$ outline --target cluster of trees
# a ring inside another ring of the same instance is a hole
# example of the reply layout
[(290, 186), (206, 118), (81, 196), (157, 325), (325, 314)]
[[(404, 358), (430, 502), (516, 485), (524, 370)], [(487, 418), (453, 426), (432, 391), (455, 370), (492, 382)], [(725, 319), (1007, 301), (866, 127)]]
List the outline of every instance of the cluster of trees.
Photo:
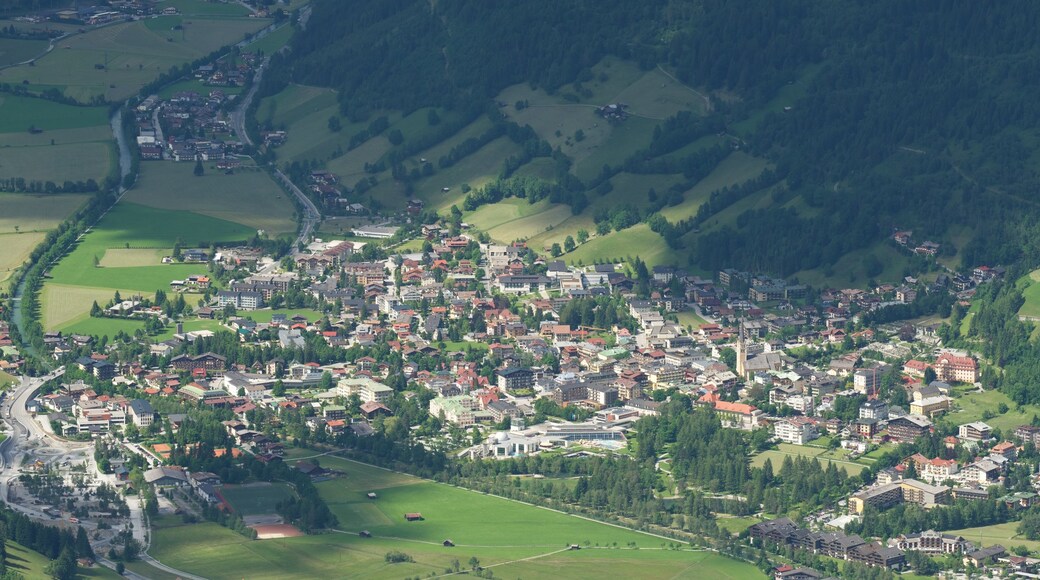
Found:
[[(62, 580), (75, 580), (77, 573), (77, 558), (95, 559), (95, 555), (90, 545), (86, 532), (82, 527), (78, 527), (75, 533), (69, 530), (36, 522), (24, 515), (5, 509), (0, 514), (5, 532), (4, 537), (0, 538), (0, 546), (8, 538), (53, 560), (48, 571), (53, 577)], [(6, 560), (6, 550), (2, 551), (2, 560)]]
[(597, 297), (583, 297), (574, 299), (567, 303), (559, 313), (559, 322), (573, 327), (584, 326), (606, 329), (610, 329), (615, 325), (635, 332), (639, 325), (631, 315), (625, 301), (617, 296), (599, 296)]
[(30, 180), (18, 177), (0, 179), (0, 191), (24, 193), (91, 193), (99, 191), (99, 184), (92, 178), (85, 181), (66, 181), (59, 185), (52, 181)]
[(887, 538), (903, 533), (917, 532), (930, 529), (940, 531), (976, 527), (1007, 522), (1012, 516), (1004, 502), (992, 499), (981, 501), (959, 501), (952, 505), (926, 510), (914, 504), (901, 504), (883, 511), (868, 508), (860, 521), (851, 523), (846, 529), (846, 533), (856, 533), (865, 536)]

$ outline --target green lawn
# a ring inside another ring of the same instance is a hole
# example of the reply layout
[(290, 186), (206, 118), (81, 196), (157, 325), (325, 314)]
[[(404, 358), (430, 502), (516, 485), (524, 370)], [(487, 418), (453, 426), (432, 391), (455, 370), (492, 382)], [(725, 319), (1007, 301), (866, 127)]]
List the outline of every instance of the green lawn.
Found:
[(272, 32), (267, 34), (262, 38), (251, 43), (245, 47), (245, 50), (251, 51), (260, 52), (266, 55), (270, 55), (275, 53), (287, 44), (293, 33), (293, 26), (285, 25)]
[(218, 490), (225, 500), (230, 503), (234, 510), (242, 516), (271, 514), (276, 513), (276, 505), (280, 502), (295, 496), (289, 484), (260, 482), (242, 485), (223, 485)]
[(144, 322), (140, 320), (134, 320), (107, 318), (98, 318), (88, 317), (67, 326), (62, 327), (63, 332), (71, 334), (77, 334), (97, 336), (108, 336), (113, 339), (120, 331), (132, 335), (139, 329), (144, 328)]
[(162, 5), (164, 7), (173, 7), (177, 8), (179, 13), (186, 16), (200, 15), (211, 16), (230, 16), (237, 17), (248, 16), (249, 10), (242, 5), (234, 2), (216, 2), (200, 0), (165, 0)]
[(323, 318), (324, 314), (318, 311), (310, 309), (262, 309), (264, 310), (246, 311), (239, 312), (240, 316), (251, 319), (259, 323), (269, 323), (275, 314), (284, 314), (288, 320), (298, 315), (307, 318), (308, 322), (315, 322)]
[[(345, 476), (317, 484), (320, 491), (340, 520), (341, 533), (274, 540), (252, 541), (211, 523), (169, 527), (154, 531), (151, 554), (165, 564), (211, 578), (277, 578), (284, 577), (397, 578), (443, 572), (457, 558), (463, 565), (475, 556), (498, 577), (549, 578), (600, 578), (606, 566), (625, 577), (654, 578), (762, 578), (752, 566), (709, 553), (660, 549), (668, 541), (637, 532), (423, 480), (324, 455), (320, 464), (346, 472)], [(405, 551), (415, 559), (415, 563), (387, 564), (382, 556), (391, 550)], [(402, 515), (410, 510), (423, 513), (424, 521), (406, 522)], [(563, 550), (570, 543), (588, 544), (588, 548), (576, 551)], [(369, 529), (374, 538), (358, 538), (356, 530)], [(457, 545), (453, 548), (442, 547), (441, 542), (450, 537)], [(290, 457), (306, 456), (305, 450), (291, 450)], [(369, 501), (364, 494), (374, 491), (379, 497)], [(624, 549), (634, 541), (640, 550)]]
[(650, 267), (662, 264), (677, 264), (677, 253), (669, 247), (661, 236), (654, 232), (645, 224), (641, 223), (624, 230), (593, 238), (573, 251), (562, 256), (568, 263), (589, 265), (598, 262), (625, 260), (638, 256)]
[(196, 92), (202, 95), (206, 95), (215, 90), (219, 90), (228, 95), (236, 95), (240, 94), (244, 91), (244, 87), (222, 87), (205, 85), (201, 80), (194, 79), (182, 81), (169, 85), (158, 93), (160, 97), (167, 99), (178, 93), (190, 91)]
[(16, 378), (14, 376), (3, 371), (0, 371), (0, 389), (5, 389), (12, 384), (16, 382)]

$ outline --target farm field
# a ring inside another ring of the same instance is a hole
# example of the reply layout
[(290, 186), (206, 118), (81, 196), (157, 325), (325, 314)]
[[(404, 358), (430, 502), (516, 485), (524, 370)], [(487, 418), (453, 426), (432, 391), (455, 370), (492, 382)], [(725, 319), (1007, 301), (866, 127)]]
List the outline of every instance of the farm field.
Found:
[(124, 297), (135, 293), (150, 297), (158, 289), (167, 289), (171, 280), (208, 272), (207, 264), (162, 264), (113, 267), (101, 266), (109, 249), (118, 249), (119, 253), (109, 263), (139, 263), (140, 257), (128, 262), (126, 249), (170, 249), (179, 238), (186, 247), (198, 245), (207, 246), (212, 242), (228, 242), (250, 239), (256, 231), (242, 225), (186, 211), (162, 210), (124, 201), (114, 207), (80, 242), (78, 246), (51, 270), (51, 278), (44, 286), (42, 297), (42, 315), (44, 327), (52, 329), (86, 321), (93, 301), (108, 302), (117, 288)]
[[(55, 130), (102, 126), (108, 131), (109, 114), (106, 107), (87, 107), (64, 104), (37, 98), (3, 94), (0, 98), (0, 133), (25, 132), (31, 125), (46, 132)], [(41, 140), (48, 137), (40, 134)]]
[(0, 40), (0, 66), (6, 66), (20, 63), (31, 59), (43, 53), (48, 48), (48, 41), (44, 40), (4, 38)]
[(144, 322), (140, 320), (105, 318), (93, 318), (89, 316), (61, 328), (64, 333), (72, 334), (114, 337), (120, 332), (132, 335), (139, 329), (144, 328)]
[(293, 218), (295, 208), (282, 189), (257, 167), (241, 167), (229, 176), (209, 164), (203, 176), (194, 176), (194, 163), (159, 162), (144, 164), (137, 186), (127, 194), (125, 201), (163, 210), (189, 210), (197, 214), (240, 224), (252, 230), (263, 229), (272, 237), (296, 232), (296, 223)]
[(684, 202), (678, 205), (661, 209), (661, 214), (670, 221), (675, 222), (695, 215), (701, 204), (706, 202), (712, 191), (737, 185), (758, 176), (769, 166), (769, 162), (764, 159), (751, 156), (739, 150), (728, 155), (712, 172), (684, 194)]
[(27, 181), (53, 182), (60, 185), (64, 181), (84, 181), (92, 179), (100, 183), (111, 171), (116, 158), (113, 144), (108, 142), (61, 144), (38, 146), (6, 147), (0, 150), (0, 179), (23, 178)]
[(167, 99), (178, 93), (191, 91), (199, 93), (201, 95), (206, 95), (215, 90), (219, 90), (228, 95), (236, 95), (240, 94), (244, 91), (244, 87), (236, 86), (207, 86), (201, 80), (194, 79), (190, 80), (184, 80), (173, 84), (166, 87), (157, 94), (161, 97)]
[[(81, 34), (76, 34), (58, 43), (56, 49), (36, 61), (34, 66), (19, 66), (0, 72), (0, 81), (26, 84), (35, 89), (57, 88), (81, 103), (97, 97), (110, 101), (123, 99), (136, 93), (142, 86), (170, 68), (194, 60), (228, 44), (241, 40), (246, 34), (255, 32), (268, 24), (269, 20), (240, 17), (214, 16), (201, 17), (175, 16), (123, 23), (91, 30)], [(223, 10), (245, 10), (239, 5), (195, 2), (191, 5)], [(182, 30), (171, 30), (179, 24)]]
[[(212, 523), (167, 527), (154, 531), (151, 554), (168, 565), (211, 578), (277, 578), (289, 575), (312, 577), (363, 578), (396, 578), (442, 572), (455, 558), (464, 564), (473, 555), (500, 577), (547, 578), (600, 578), (605, 565), (631, 577), (650, 578), (712, 577), (717, 578), (763, 578), (752, 566), (708, 553), (659, 549), (668, 542), (656, 537), (423, 480), (324, 455), (320, 460), (322, 466), (343, 471), (347, 475), (317, 485), (340, 520), (343, 533), (257, 541), (252, 541)], [(414, 563), (386, 564), (384, 554), (392, 550), (404, 551), (415, 559)], [(420, 511), (426, 520), (406, 523), (403, 511)], [(588, 548), (575, 551), (565, 549), (568, 544), (589, 542)], [(369, 529), (374, 538), (360, 538), (355, 534), (358, 529)], [(457, 547), (445, 549), (440, 542), (451, 537)], [(306, 450), (292, 450), (294, 458), (309, 455)], [(374, 490), (378, 499), (369, 501), (364, 495)], [(624, 549), (634, 541), (640, 550)]]
[(252, 51), (269, 55), (273, 54), (286, 45), (292, 36), (294, 29), (290, 25), (285, 25), (246, 46), (246, 50)]
[(5, 248), (0, 254), (0, 288), (5, 288), (5, 282), (25, 261), (34, 249), (45, 237), (47, 232), (55, 227), (69, 215), (86, 202), (88, 196), (76, 194), (28, 194), (0, 193), (0, 247)]
[(30, 232), (17, 234), (0, 234), (0, 246), (3, 250), (0, 254), (0, 291), (6, 289), (8, 279), (14, 274), (17, 269), (27, 261), (35, 247), (45, 239), (46, 234), (41, 232)]
[(209, 2), (202, 0), (166, 0), (162, 6), (176, 8), (181, 15), (186, 16), (196, 16), (200, 15), (209, 16), (226, 16), (237, 17), (248, 16), (249, 12), (248, 8), (240, 4), (234, 3), (219, 3)]
[(751, 466), (761, 467), (767, 459), (771, 459), (774, 469), (778, 469), (786, 457), (794, 458), (800, 456), (808, 458), (816, 457), (823, 463), (833, 463), (840, 469), (844, 469), (851, 475), (859, 474), (866, 466), (862, 464), (842, 459), (844, 452), (840, 450), (832, 451), (823, 448), (780, 443), (777, 449), (767, 450), (752, 457)]

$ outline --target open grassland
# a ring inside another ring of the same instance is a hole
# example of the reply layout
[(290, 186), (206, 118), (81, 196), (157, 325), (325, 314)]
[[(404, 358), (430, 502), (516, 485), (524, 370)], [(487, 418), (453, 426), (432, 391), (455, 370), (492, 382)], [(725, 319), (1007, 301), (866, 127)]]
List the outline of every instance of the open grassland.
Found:
[[(41, 554), (20, 545), (10, 540), (5, 540), (5, 546), (7, 554), (6, 562), (8, 572), (14, 573), (27, 580), (49, 580), (53, 577), (45, 571), (50, 560)], [(81, 566), (77, 575), (77, 579), (110, 579), (121, 578), (115, 572), (100, 566), (96, 566), (92, 568), (85, 568)]]
[(27, 260), (32, 251), (46, 237), (46, 232), (54, 228), (69, 215), (86, 201), (86, 196), (69, 194), (24, 194), (0, 193), (0, 245), (3, 249), (0, 253), (0, 288), (6, 288), (5, 283), (17, 268)]
[[(82, 102), (100, 96), (110, 101), (122, 99), (135, 94), (142, 86), (170, 68), (199, 58), (225, 45), (239, 41), (248, 33), (254, 33), (271, 21), (263, 19), (216, 17), (185, 17), (177, 16), (122, 23), (76, 34), (60, 42), (54, 50), (37, 60), (34, 66), (19, 66), (0, 72), (0, 80), (13, 83), (25, 83), (36, 88), (58, 88), (67, 95)], [(207, 4), (213, 7), (242, 8), (236, 5)], [(180, 25), (182, 30), (170, 30), (174, 25)]]
[[(1006, 434), (1018, 427), (1025, 424), (1029, 424), (1034, 415), (1040, 415), (1040, 407), (1033, 405), (1018, 406), (1004, 393), (994, 390), (982, 392), (973, 391), (954, 399), (954, 406), (955, 410), (948, 414), (948, 419), (955, 425), (977, 421), (982, 421), (994, 428), (999, 428)], [(1000, 404), (1006, 405), (1008, 409), (1004, 414), (1000, 412)], [(993, 417), (983, 418), (985, 413), (993, 414)]]
[(323, 318), (324, 314), (318, 311), (309, 309), (262, 309), (247, 312), (239, 313), (244, 317), (259, 323), (269, 323), (272, 319), (274, 315), (279, 314), (285, 315), (288, 320), (296, 316), (303, 316), (310, 322), (314, 322)]
[[(51, 330), (62, 328), (88, 320), (90, 307), (94, 301), (103, 304), (112, 299), (116, 289), (99, 287), (88, 287), (46, 283), (41, 294), (42, 323), (46, 329)], [(132, 295), (133, 291), (121, 291), (121, 295), (128, 297)]]
[(1040, 319), (1040, 270), (1036, 270), (1016, 281), (1019, 288), (1024, 288), (1022, 292), (1025, 301), (1019, 311), (1019, 315), (1027, 317)]
[(701, 204), (708, 200), (711, 192), (727, 187), (735, 186), (754, 178), (761, 174), (770, 165), (765, 159), (754, 157), (743, 152), (736, 151), (724, 159), (712, 172), (684, 194), (684, 201), (678, 205), (665, 208), (661, 210), (661, 214), (672, 222), (678, 221), (695, 215)]
[(641, 223), (620, 232), (613, 232), (604, 236), (598, 236), (581, 245), (574, 251), (562, 256), (569, 264), (588, 265), (599, 262), (605, 262), (622, 260), (626, 261), (637, 256), (650, 267), (662, 264), (675, 264), (676, 253), (669, 248), (662, 237), (653, 231), (645, 224)]
[(171, 255), (172, 248), (159, 249), (145, 248), (108, 248), (98, 264), (104, 268), (118, 268), (160, 265), (163, 257)]
[(132, 335), (139, 329), (144, 329), (144, 321), (135, 319), (94, 318), (87, 316), (67, 325), (60, 327), (60, 330), (68, 334), (89, 335), (99, 337), (105, 336), (114, 337), (120, 332)]
[(265, 54), (266, 55), (272, 55), (286, 45), (292, 36), (294, 30), (292, 26), (285, 25), (246, 46), (246, 50)]
[[(32, 59), (46, 51), (49, 42), (44, 40), (3, 38), (0, 41), (0, 66), (6, 66), (21, 63)], [(5, 21), (4, 26), (7, 25)]]
[(227, 175), (209, 166), (203, 176), (194, 176), (192, 163), (148, 163), (144, 168), (137, 186), (127, 194), (126, 201), (164, 210), (189, 210), (195, 213), (243, 225), (253, 230), (262, 229), (272, 236), (295, 233), (296, 223), (293, 218), (295, 209), (284, 192), (266, 173), (255, 167), (243, 167), (235, 170), (234, 175)]
[(218, 489), (221, 495), (232, 507), (237, 513), (243, 516), (275, 514), (278, 503), (291, 498), (295, 495), (288, 484), (259, 482), (242, 485), (223, 485)]
[[(474, 555), (498, 577), (549, 578), (598, 578), (606, 567), (628, 577), (652, 578), (762, 578), (754, 567), (709, 553), (660, 549), (668, 541), (641, 533), (427, 481), (336, 458), (320, 457), (321, 465), (347, 474), (317, 486), (340, 520), (341, 533), (274, 540), (252, 541), (214, 524), (172, 525), (155, 530), (151, 554), (165, 564), (211, 578), (276, 578), (287, 577), (392, 578), (443, 573), (454, 558), (464, 564)], [(392, 550), (404, 551), (415, 559), (414, 563), (387, 564), (383, 555)], [(409, 511), (422, 512), (424, 521), (406, 522), (402, 515)], [(588, 547), (578, 551), (565, 550), (567, 544), (588, 542)], [(374, 538), (359, 538), (356, 531), (367, 528)], [(450, 537), (457, 547), (445, 548), (440, 542)], [(377, 492), (377, 500), (366, 499), (365, 493)], [(298, 457), (306, 453), (295, 449), (291, 456)], [(641, 549), (627, 549), (632, 541)]]
[(5, 389), (13, 384), (17, 381), (15, 377), (3, 371), (0, 371), (0, 389)]
[[(143, 252), (127, 253), (125, 249), (169, 249), (179, 240), (187, 247), (218, 242), (244, 241), (254, 235), (255, 230), (239, 224), (186, 211), (162, 210), (124, 201), (113, 208), (51, 271), (51, 279), (45, 284), (42, 301), (44, 326), (51, 329), (85, 321), (93, 301), (107, 302), (117, 288), (124, 297), (135, 293), (150, 296), (158, 289), (168, 289), (170, 281), (208, 272), (207, 264), (166, 264), (140, 265), (156, 255)], [(111, 249), (119, 250), (107, 263), (123, 265), (104, 266), (106, 254)]]
[(91, 178), (100, 183), (109, 173), (115, 162), (114, 144), (106, 142), (16, 147), (5, 147), (0, 150), (0, 178), (23, 178), (28, 181), (53, 182), (60, 185), (65, 181), (85, 181)]
[(25, 132), (32, 126), (45, 132), (54, 130), (101, 126), (108, 128), (108, 113), (106, 107), (87, 107), (64, 104), (37, 98), (0, 94), (0, 133)]
[(16, 234), (0, 234), (0, 248), (4, 248), (0, 253), (0, 290), (6, 289), (8, 280), (19, 267), (27, 261), (35, 247), (44, 240), (47, 234), (40, 232), (31, 232)]
[(797, 458), (795, 457), (816, 458), (826, 467), (826, 463), (834, 463), (838, 469), (844, 469), (851, 475), (857, 475), (865, 469), (865, 465), (842, 459), (847, 453), (841, 450), (830, 450), (819, 447), (802, 446), (785, 443), (780, 443), (777, 449), (767, 450), (752, 457), (751, 465), (755, 467), (761, 467), (767, 459), (771, 460), (775, 470), (779, 469), (786, 457)]
[(1006, 548), (1023, 545), (1033, 551), (1040, 550), (1040, 541), (1031, 541), (1017, 533), (1018, 521), (988, 526), (953, 530), (946, 533), (963, 536), (967, 540), (977, 543), (984, 547), (999, 543)]

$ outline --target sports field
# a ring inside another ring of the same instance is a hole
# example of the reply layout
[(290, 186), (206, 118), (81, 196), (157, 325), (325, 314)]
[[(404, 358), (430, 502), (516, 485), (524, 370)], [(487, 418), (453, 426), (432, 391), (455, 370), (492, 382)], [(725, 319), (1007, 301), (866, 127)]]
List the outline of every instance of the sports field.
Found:
[[(271, 22), (266, 19), (206, 15), (167, 17), (117, 24), (74, 35), (58, 43), (55, 49), (35, 62), (35, 66), (19, 66), (0, 72), (0, 82), (25, 83), (36, 89), (55, 87), (76, 100), (86, 102), (98, 95), (112, 102), (133, 95), (145, 84), (171, 68), (204, 56), (222, 46), (242, 40), (246, 34), (255, 32)], [(227, 8), (238, 10), (242, 6), (230, 4), (207, 4), (214, 8), (223, 10)], [(197, 2), (203, 7), (208, 3)]]
[(194, 163), (147, 163), (142, 169), (138, 184), (127, 195), (124, 201), (164, 210), (184, 210), (242, 225), (252, 230), (264, 229), (271, 237), (295, 233), (294, 206), (282, 189), (270, 179), (266, 173), (254, 166), (242, 166), (229, 175), (216, 169), (213, 164), (207, 162), (203, 176), (194, 176)]
[[(658, 578), (763, 578), (754, 567), (710, 553), (662, 549), (670, 542), (633, 531), (390, 472), (327, 456), (319, 458), (322, 466), (344, 471), (346, 475), (317, 485), (340, 520), (341, 533), (254, 542), (212, 523), (167, 527), (154, 531), (151, 555), (171, 566), (210, 578), (277, 578), (284, 577), (395, 578), (441, 574), (457, 559), (464, 568), (473, 556), (498, 577), (534, 579), (577, 578), (600, 578), (606, 568), (619, 577)], [(403, 551), (414, 558), (415, 563), (387, 564), (383, 555), (392, 550)], [(404, 512), (422, 512), (424, 521), (405, 522)], [(373, 538), (359, 538), (357, 530), (370, 530)], [(583, 545), (582, 550), (566, 550), (571, 543)], [(456, 547), (443, 547), (444, 539), (452, 539)], [(365, 497), (372, 490), (379, 495), (374, 501)]]

